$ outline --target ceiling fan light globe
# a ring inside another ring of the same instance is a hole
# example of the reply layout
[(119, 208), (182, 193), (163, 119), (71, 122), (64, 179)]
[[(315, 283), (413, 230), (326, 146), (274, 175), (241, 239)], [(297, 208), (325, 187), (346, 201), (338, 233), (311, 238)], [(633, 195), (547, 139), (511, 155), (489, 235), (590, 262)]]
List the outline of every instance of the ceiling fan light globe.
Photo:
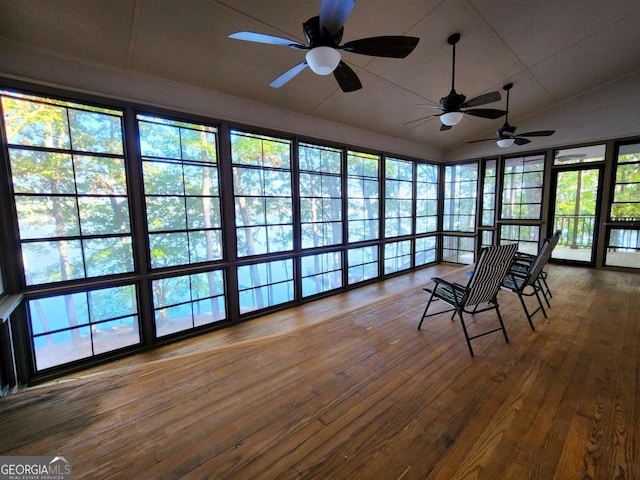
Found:
[(440, 115), (441, 123), (447, 126), (453, 126), (457, 124), (461, 121), (463, 116), (463, 112), (457, 111), (449, 112)]
[(327, 75), (332, 73), (340, 63), (341, 57), (340, 53), (336, 49), (326, 46), (320, 46), (312, 49), (307, 52), (306, 57), (307, 64), (308, 64), (312, 71), (319, 75)]
[(512, 145), (513, 145), (515, 140), (512, 138), (505, 138), (497, 140), (497, 145), (502, 148), (506, 148), (511, 146)]

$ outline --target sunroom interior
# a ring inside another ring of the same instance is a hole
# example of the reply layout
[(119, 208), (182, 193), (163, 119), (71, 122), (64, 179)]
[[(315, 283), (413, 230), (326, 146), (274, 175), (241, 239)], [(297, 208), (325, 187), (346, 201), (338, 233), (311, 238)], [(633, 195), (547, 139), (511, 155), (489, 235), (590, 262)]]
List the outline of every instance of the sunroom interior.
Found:
[[(1, 2), (4, 19), (0, 27), (3, 164), (2, 174), (2, 379), (4, 392), (217, 329), (236, 325), (269, 313), (444, 262), (472, 264), (481, 246), (518, 241), (520, 251), (535, 253), (544, 239), (560, 228), (563, 233), (552, 261), (636, 273), (640, 267), (640, 5), (633, 1), (551, 4), (483, 1), (381, 2), (357, 3), (344, 28), (349, 39), (375, 35), (411, 35), (421, 38), (416, 50), (405, 59), (386, 59), (344, 54), (363, 81), (361, 91), (342, 93), (332, 78), (305, 72), (280, 89), (269, 88), (269, 81), (301, 59), (298, 51), (234, 41), (227, 37), (232, 31), (253, 30), (302, 40), (301, 22), (317, 13), (317, 2), (183, 2), (65, 2)], [(494, 134), (503, 121), (468, 117), (449, 131), (441, 131), (438, 118), (406, 124), (428, 114), (420, 104), (436, 102), (451, 89), (451, 52), (446, 40), (452, 32), (461, 32), (455, 88), (469, 97), (500, 90), (513, 83), (509, 120), (522, 132), (553, 128), (555, 134), (505, 149), (493, 142), (468, 143)]]

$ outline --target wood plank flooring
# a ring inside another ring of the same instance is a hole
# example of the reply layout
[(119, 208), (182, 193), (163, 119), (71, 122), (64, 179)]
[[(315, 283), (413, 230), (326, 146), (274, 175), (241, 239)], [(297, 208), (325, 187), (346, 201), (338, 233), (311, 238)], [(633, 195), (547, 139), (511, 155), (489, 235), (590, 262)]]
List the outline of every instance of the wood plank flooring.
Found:
[[(347, 479), (607, 479), (640, 479), (640, 275), (553, 265), (548, 268), (553, 297), (548, 319), (535, 315), (536, 332), (531, 332), (515, 294), (500, 292), (501, 309), (511, 341), (507, 345), (498, 332), (472, 341), (476, 357), (469, 356), (459, 324), (447, 314), (426, 319), (421, 331), (416, 328), (427, 298), (420, 288), (452, 267), (442, 266), (426, 269), (267, 316), (224, 330), (123, 360), (56, 382), (0, 399), (0, 455), (65, 455), (73, 460), (74, 478)], [(473, 318), (469, 328), (493, 326), (496, 322), (493, 311)]]

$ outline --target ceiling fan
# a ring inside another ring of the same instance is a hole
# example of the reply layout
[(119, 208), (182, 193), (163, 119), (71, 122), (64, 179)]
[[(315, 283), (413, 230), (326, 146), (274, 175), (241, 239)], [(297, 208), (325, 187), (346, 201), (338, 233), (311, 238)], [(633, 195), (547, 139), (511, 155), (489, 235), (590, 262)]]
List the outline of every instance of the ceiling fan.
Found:
[(279, 88), (285, 84), (309, 66), (311, 70), (320, 75), (333, 74), (343, 92), (351, 92), (362, 88), (361, 82), (355, 72), (341, 59), (340, 50), (371, 56), (398, 58), (404, 58), (411, 53), (418, 43), (419, 38), (403, 36), (379, 36), (350, 41), (340, 45), (344, 30), (344, 24), (355, 5), (355, 0), (321, 0), (319, 16), (314, 16), (303, 23), (303, 30), (308, 46), (297, 41), (270, 35), (245, 31), (230, 34), (229, 38), (253, 42), (285, 46), (295, 49), (308, 50), (304, 61), (286, 71), (270, 83), (270, 87)]
[(555, 133), (555, 130), (551, 130), (535, 131), (518, 134), (515, 133), (516, 127), (510, 125), (508, 121), (509, 101), (509, 94), (510, 90), (513, 86), (513, 83), (507, 83), (503, 88), (507, 93), (505, 122), (501, 128), (497, 130), (497, 138), (485, 139), (478, 140), (467, 142), (468, 143), (475, 143), (496, 140), (498, 146), (505, 148), (515, 144), (520, 145), (524, 145), (532, 142), (527, 137), (538, 137), (549, 136)]
[(423, 104), (423, 106), (440, 110), (441, 113), (436, 114), (410, 121), (404, 125), (439, 116), (442, 124), (439, 130), (447, 130), (461, 121), (465, 114), (483, 118), (496, 119), (506, 114), (503, 110), (480, 108), (471, 108), (495, 102), (500, 100), (501, 96), (499, 92), (491, 92), (466, 100), (466, 96), (456, 92), (454, 87), (455, 77), (455, 46), (460, 39), (460, 33), (455, 33), (450, 36), (447, 41), (453, 48), (452, 76), (451, 89), (450, 93), (445, 97), (441, 98), (438, 105), (427, 104)]

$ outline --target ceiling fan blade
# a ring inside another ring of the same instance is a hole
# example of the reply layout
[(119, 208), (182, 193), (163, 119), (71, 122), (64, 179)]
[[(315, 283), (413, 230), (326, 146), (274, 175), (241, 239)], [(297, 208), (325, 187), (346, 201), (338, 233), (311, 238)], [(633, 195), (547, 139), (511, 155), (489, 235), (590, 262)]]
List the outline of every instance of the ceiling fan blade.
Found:
[(503, 110), (491, 109), (468, 109), (463, 112), (470, 115), (479, 117), (492, 119), (496, 119), (506, 114), (507, 112)]
[(279, 88), (291, 80), (303, 70), (307, 67), (307, 62), (303, 61), (286, 71), (270, 83), (270, 86), (274, 88)]
[(351, 41), (346, 43), (340, 48), (350, 52), (366, 55), (382, 57), (399, 58), (404, 58), (411, 53), (419, 42), (419, 38), (403, 36), (378, 36)]
[(293, 40), (275, 36), (247, 31), (241, 31), (228, 35), (228, 38), (240, 40), (266, 44), (287, 46), (292, 48), (303, 49), (309, 48), (298, 42)]
[(536, 131), (518, 134), (519, 137), (537, 137), (550, 136), (554, 134), (556, 130), (547, 130), (543, 131)]
[(340, 61), (337, 68), (333, 72), (335, 78), (343, 92), (350, 92), (355, 91), (362, 88), (362, 85), (357, 75), (347, 64), (342, 61)]
[(484, 142), (489, 141), (494, 141), (499, 140), (495, 138), (491, 138), (489, 139), (483, 139), (471, 141), (465, 142), (469, 144), (476, 143)]
[(441, 110), (442, 108), (440, 105), (436, 104), (416, 104), (417, 106), (421, 106), (429, 108), (437, 109)]
[(355, 0), (322, 0), (321, 2), (319, 20), (320, 18), (320, 29), (322, 32), (325, 28), (331, 37), (339, 31), (349, 16), (355, 5)]
[(518, 145), (524, 145), (532, 142), (531, 141), (525, 138), (515, 137), (514, 139), (514, 143)]
[(440, 115), (432, 115), (424, 117), (423, 117), (406, 122), (402, 123), (403, 127), (405, 125), (407, 125), (421, 121), (427, 120)]
[(460, 108), (466, 108), (475, 107), (491, 103), (496, 102), (501, 100), (501, 94), (496, 91), (494, 92), (490, 92), (473, 98), (465, 102)]

